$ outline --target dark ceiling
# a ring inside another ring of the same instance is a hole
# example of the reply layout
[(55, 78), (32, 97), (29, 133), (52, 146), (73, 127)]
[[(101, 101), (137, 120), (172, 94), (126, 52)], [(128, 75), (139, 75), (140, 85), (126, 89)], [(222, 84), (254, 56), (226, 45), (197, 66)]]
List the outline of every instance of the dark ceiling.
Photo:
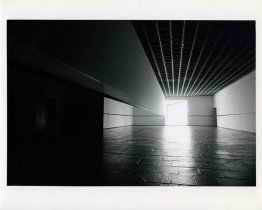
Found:
[(134, 26), (158, 80), (165, 96), (204, 96), (213, 95), (220, 90), (234, 82), (255, 69), (255, 21), (133, 21)]

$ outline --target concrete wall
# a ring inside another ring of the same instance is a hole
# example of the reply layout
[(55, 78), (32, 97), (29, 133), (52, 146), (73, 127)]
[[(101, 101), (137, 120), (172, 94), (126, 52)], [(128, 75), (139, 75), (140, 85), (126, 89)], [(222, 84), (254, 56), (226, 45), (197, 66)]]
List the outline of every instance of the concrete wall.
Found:
[(216, 93), (214, 97), (215, 101), (215, 106), (217, 109), (217, 123), (218, 127), (230, 128), (233, 129), (252, 132), (256, 132), (256, 102), (255, 79), (255, 71), (254, 71), (239, 80), (231, 85)]
[[(214, 101), (212, 96), (202, 96), (200, 97), (168, 97), (167, 100), (185, 100), (187, 101), (188, 111), (188, 125), (210, 126), (216, 126), (216, 115), (214, 109)], [(134, 113), (133, 124), (136, 125), (166, 125), (166, 119), (165, 115), (160, 115), (151, 111), (135, 107), (133, 113)]]
[(104, 100), (104, 119), (103, 128), (109, 128), (125, 126), (136, 125), (165, 125), (165, 117), (164, 115), (160, 115), (154, 112), (141, 108), (136, 107), (111, 99), (105, 97)]
[(214, 109), (214, 103), (213, 96), (199, 96), (197, 97), (168, 97), (167, 100), (185, 100), (187, 101), (188, 111), (188, 125), (215, 126), (216, 126), (216, 117)]
[(133, 125), (133, 106), (128, 105), (124, 103), (113, 100), (108, 98), (104, 98), (104, 119), (103, 128), (110, 128), (124, 126)]
[(165, 117), (164, 115), (160, 115), (151, 111), (136, 107), (134, 107), (134, 111), (133, 122), (134, 125), (165, 125)]
[(44, 71), (85, 86), (102, 93), (130, 104), (148, 109), (159, 114), (163, 114), (163, 107), (165, 98), (151, 66), (135, 31), (130, 21), (14, 21), (10, 20), (8, 23), (8, 57), (14, 59), (32, 66), (37, 70)]

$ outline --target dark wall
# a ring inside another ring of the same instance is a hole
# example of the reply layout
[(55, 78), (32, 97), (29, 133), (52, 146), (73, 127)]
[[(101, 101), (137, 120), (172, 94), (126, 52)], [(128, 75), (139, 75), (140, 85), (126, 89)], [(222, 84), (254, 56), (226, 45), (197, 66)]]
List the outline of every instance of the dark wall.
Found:
[[(163, 114), (163, 111), (165, 98), (158, 81), (147, 57), (134, 29), (130, 21), (124, 20), (8, 20), (7, 27), (8, 53), (13, 55), (22, 62), (26, 62), (40, 70), (53, 74), (82, 85), (122, 101), (126, 103), (148, 109), (159, 114)], [(96, 80), (90, 79), (90, 76)]]
[(99, 157), (102, 141), (103, 117), (103, 96), (91, 90), (69, 82), (47, 75), (20, 63), (9, 60), (8, 63), (8, 173), (8, 185), (95, 185), (99, 168)]

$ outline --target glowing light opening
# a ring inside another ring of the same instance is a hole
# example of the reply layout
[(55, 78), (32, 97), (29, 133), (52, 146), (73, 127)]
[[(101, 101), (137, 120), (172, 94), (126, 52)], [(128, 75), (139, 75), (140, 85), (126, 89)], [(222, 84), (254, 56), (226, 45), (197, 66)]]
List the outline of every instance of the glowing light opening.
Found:
[(165, 107), (166, 117), (166, 125), (188, 125), (188, 114), (187, 101), (185, 100), (166, 100), (166, 105), (165, 103), (166, 109)]

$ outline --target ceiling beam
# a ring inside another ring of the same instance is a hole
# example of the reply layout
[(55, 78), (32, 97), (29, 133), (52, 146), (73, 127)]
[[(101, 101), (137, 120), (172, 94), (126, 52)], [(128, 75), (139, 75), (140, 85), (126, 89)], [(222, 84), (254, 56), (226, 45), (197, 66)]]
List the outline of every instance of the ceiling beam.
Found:
[[(210, 87), (206, 89), (203, 93), (204, 94), (210, 91), (214, 86), (225, 78), (225, 77), (229, 75), (226, 73), (230, 72), (230, 74), (234, 74), (232, 70), (230, 71), (226, 71), (227, 68), (234, 69), (236, 65), (237, 66), (240, 64), (236, 61), (242, 60), (246, 60), (243, 58), (245, 58), (251, 54), (252, 52), (252, 50), (247, 51), (248, 47), (248, 46), (245, 47), (241, 49), (233, 59), (229, 62), (227, 64), (212, 80), (209, 85)], [(247, 52), (249, 53), (246, 53)]]
[(170, 49), (171, 53), (170, 51), (171, 59), (171, 63), (172, 75), (172, 79), (173, 83), (172, 84), (173, 86), (172, 91), (173, 89), (172, 93), (172, 96), (174, 96), (174, 81), (175, 83), (174, 78), (174, 67), (173, 52), (173, 40), (172, 25), (172, 21), (169, 21), (170, 37)]
[(179, 94), (178, 95), (180, 83), (181, 70), (183, 57), (184, 40), (185, 28), (186, 28), (185, 23), (185, 21), (183, 21), (182, 37), (181, 42), (180, 58), (179, 67), (178, 81), (177, 88), (177, 92), (176, 96), (180, 95)]
[[(201, 90), (204, 86), (209, 80), (212, 75), (214, 74), (214, 71), (212, 71), (211, 76), (209, 75), (210, 71), (213, 67), (217, 61), (221, 56), (224, 52), (229, 44), (233, 38), (233, 36), (231, 36), (231, 37), (227, 39), (226, 43), (225, 43), (211, 65), (207, 70), (201, 80), (198, 85), (195, 89), (192, 94), (198, 95), (199, 94)], [(208, 77), (202, 86), (197, 90), (197, 88), (206, 77), (207, 75), (208, 75), (209, 76)]]
[(156, 27), (158, 38), (160, 49), (162, 59), (164, 67), (165, 74), (168, 88), (169, 96), (171, 96), (170, 86), (169, 83), (168, 74), (166, 66), (165, 58), (164, 56), (162, 44), (161, 37), (159, 30), (158, 22), (157, 21), (155, 25)]
[[(232, 48), (227, 52), (226, 56), (223, 57), (219, 64), (219, 66), (218, 64), (212, 72), (210, 76), (209, 74), (208, 80), (207, 79), (202, 87), (204, 88), (199, 92), (200, 95), (204, 93), (204, 92), (215, 80), (221, 73), (224, 73), (221, 71), (219, 71), (220, 67), (229, 59), (230, 59), (233, 54), (234, 54), (236, 49), (238, 46), (238, 44), (242, 43), (243, 40), (239, 39), (234, 45), (234, 47), (230, 47)], [(212, 79), (213, 75), (214, 75), (216, 76)], [(205, 84), (208, 82), (208, 83), (206, 86)], [(218, 74), (215, 73), (219, 72), (218, 73)], [(210, 79), (211, 79), (211, 81), (209, 81)]]
[[(250, 72), (255, 70), (255, 66), (254, 63), (247, 68), (244, 70), (238, 73), (238, 74), (231, 78), (226, 82), (222, 85), (221, 85), (216, 89), (214, 91), (212, 95), (216, 93), (220, 90), (224, 88), (229, 85), (236, 80), (239, 79), (244, 76), (250, 73)], [(246, 69), (247, 69), (249, 70), (247, 71)]]
[(189, 81), (185, 90), (185, 95), (189, 96), (187, 94), (188, 87), (190, 86), (190, 84), (192, 79), (195, 72), (196, 68), (197, 67), (201, 57), (206, 45), (210, 32), (212, 28), (212, 26), (210, 26), (207, 33), (203, 44), (200, 52), (198, 56), (198, 57), (197, 61), (195, 65)]
[(255, 50), (254, 21), (250, 21), (250, 24), (245, 21), (214, 21), (173, 21), (175, 20), (161, 21), (154, 20), (152, 21), (143, 21), (144, 28), (140, 27), (137, 22), (136, 30), (144, 47), (157, 78), (165, 96), (191, 96), (208, 95), (213, 94), (223, 86), (230, 82), (232, 78), (238, 79), (243, 74), (247, 73), (255, 66), (254, 62)]
[(185, 76), (183, 82), (182, 88), (180, 94), (181, 97), (183, 94), (183, 90), (184, 86), (187, 76), (189, 67), (191, 63), (191, 59), (194, 48), (195, 42), (197, 37), (199, 25), (199, 22), (197, 22), (197, 25), (193, 41), (191, 49), (189, 58), (186, 70)]
[[(191, 92), (195, 85), (195, 84), (198, 80), (202, 72), (206, 66), (210, 58), (213, 54), (214, 50), (215, 50), (217, 45), (219, 42), (221, 38), (222, 33), (220, 33), (217, 37), (214, 44), (212, 48), (208, 54), (208, 56), (205, 60), (205, 61), (197, 75), (196, 79), (195, 79), (193, 84), (190, 89), (187, 95), (188, 96), (189, 96)], [(195, 89), (198, 89), (196, 88), (200, 85), (201, 81), (202, 83), (203, 77), (200, 82), (199, 82), (193, 92), (194, 94)], [(193, 96), (193, 94), (190, 95)]]
[[(223, 82), (220, 83), (207, 92), (207, 94), (215, 93), (219, 88), (222, 88), (220, 87), (224, 85), (222, 84), (228, 84), (228, 80), (229, 82), (233, 81), (231, 79), (233, 78), (233, 80), (239, 76), (237, 75), (243, 74), (241, 73), (245, 72), (246, 69), (250, 69), (253, 65), (254, 67), (254, 60), (250, 60), (250, 61), (240, 68), (238, 68), (235, 72), (234, 76), (232, 77), (229, 77), (229, 76), (224, 79)], [(247, 66), (249, 67), (246, 67)], [(242, 70), (244, 71), (241, 71)]]

